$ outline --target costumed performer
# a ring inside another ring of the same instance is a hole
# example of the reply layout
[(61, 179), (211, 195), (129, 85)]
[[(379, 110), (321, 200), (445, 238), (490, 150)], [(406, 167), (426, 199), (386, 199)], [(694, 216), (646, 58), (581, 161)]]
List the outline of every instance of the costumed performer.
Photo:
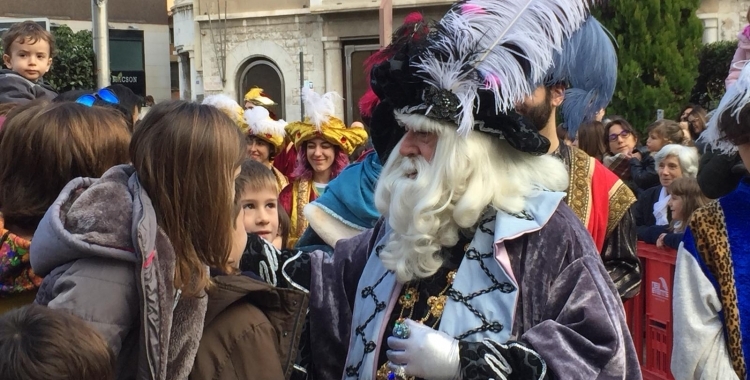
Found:
[(551, 143), (548, 152), (563, 161), (569, 174), (569, 185), (565, 201), (588, 229), (605, 266), (623, 299), (634, 297), (640, 291), (641, 277), (640, 261), (636, 253), (636, 229), (635, 216), (631, 207), (636, 201), (634, 194), (618, 177), (594, 158), (578, 148), (564, 144), (557, 136), (556, 110), (561, 107), (564, 120), (563, 126), (568, 132), (569, 137), (575, 139), (578, 128), (582, 123), (595, 120), (598, 112), (610, 102), (615, 88), (617, 73), (617, 59), (615, 49), (609, 34), (593, 16), (589, 16), (584, 24), (565, 43), (561, 52), (555, 54), (553, 67), (549, 70), (543, 82), (536, 89), (532, 95), (516, 106), (516, 110), (527, 117)]
[(254, 107), (244, 111), (246, 121), (249, 126), (249, 131), (246, 138), (248, 153), (248, 157), (263, 164), (271, 170), (272, 170), (277, 181), (279, 192), (288, 185), (289, 181), (285, 175), (273, 165), (273, 161), (277, 154), (284, 149), (286, 138), (285, 128), (287, 124), (284, 120), (275, 120), (271, 118), (268, 110), (263, 107)]
[(375, 191), (375, 204), (384, 217), (373, 229), (337, 243), (332, 259), (322, 252), (300, 253), (281, 264), (280, 283), (310, 290), (310, 330), (314, 379), (469, 379), (499, 378), (548, 379), (641, 379), (640, 369), (619, 296), (588, 231), (563, 200), (569, 179), (563, 163), (548, 154), (550, 143), (529, 120), (511, 111), (545, 78), (553, 55), (585, 20), (589, 5), (581, 1), (534, 2), (533, 8), (515, 1), (472, 0), (456, 3), (424, 41), (415, 46), (404, 46), (388, 61), (373, 68), (372, 88), (381, 100), (373, 114), (372, 128), (404, 129), (404, 134), (387, 160)]
[(357, 147), (365, 143), (368, 133), (362, 128), (347, 128), (343, 121), (335, 116), (335, 106), (332, 98), (339, 95), (333, 92), (321, 96), (305, 86), (302, 93), (306, 116), (304, 121), (287, 124), (287, 131), (298, 150), (296, 169), (292, 176), (294, 180), (283, 189), (279, 197), (279, 202), (290, 217), (290, 229), (288, 246), (293, 247), (308, 225), (303, 210), (305, 206), (325, 192), (328, 183), (339, 175), (349, 162), (348, 158)]
[[(750, 181), (746, 176), (733, 192), (695, 211), (690, 221), (677, 255), (674, 279), (673, 318), (674, 343), (670, 367), (675, 379), (747, 379), (750, 359), (750, 295), (746, 288), (750, 285), (750, 240), (747, 227), (750, 222)], [(727, 90), (701, 138), (716, 151), (728, 155), (738, 153), (746, 167), (750, 166), (750, 65), (745, 65), (735, 83)]]

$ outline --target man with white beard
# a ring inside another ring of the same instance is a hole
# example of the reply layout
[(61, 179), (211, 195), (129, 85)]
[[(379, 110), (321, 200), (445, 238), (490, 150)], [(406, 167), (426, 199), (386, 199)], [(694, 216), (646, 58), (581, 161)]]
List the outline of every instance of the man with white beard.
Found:
[[(282, 253), (279, 284), (310, 291), (309, 323), (308, 327), (312, 379), (427, 379), (431, 380), (526, 379), (641, 379), (640, 368), (619, 297), (588, 231), (563, 201), (569, 178), (564, 166), (557, 158), (545, 155), (551, 143), (528, 121), (503, 105), (522, 101), (550, 68), (552, 54), (587, 16), (586, 4), (576, 1), (537, 2), (533, 10), (515, 1), (473, 0), (456, 4), (426, 39), (394, 49), (394, 57), (373, 69), (371, 85), (381, 101), (374, 112), (371, 128), (385, 128), (404, 135), (387, 159), (376, 188), (375, 203), (383, 217), (373, 229), (336, 244), (334, 254), (293, 252)], [(524, 35), (549, 35), (550, 42), (516, 35), (499, 43), (481, 40), (492, 33), (469, 34), (466, 30), (506, 31), (524, 17), (533, 20), (525, 25)], [(269, 249), (255, 239), (248, 247), (250, 255), (261, 255)], [(479, 57), (491, 50), (491, 62), (504, 64), (484, 67)], [(505, 88), (518, 89), (518, 93), (506, 93)]]

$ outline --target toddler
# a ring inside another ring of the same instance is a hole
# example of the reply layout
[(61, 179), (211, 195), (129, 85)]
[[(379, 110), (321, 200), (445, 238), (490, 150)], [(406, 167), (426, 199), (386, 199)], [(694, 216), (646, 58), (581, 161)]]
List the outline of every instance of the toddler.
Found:
[(51, 100), (58, 95), (49, 85), (44, 84), (43, 77), (50, 69), (55, 51), (55, 41), (53, 36), (38, 24), (32, 21), (26, 21), (12, 26), (2, 37), (3, 57), (3, 62), (6, 69), (0, 69), (0, 103), (11, 103), (24, 104), (36, 99), (45, 98)]

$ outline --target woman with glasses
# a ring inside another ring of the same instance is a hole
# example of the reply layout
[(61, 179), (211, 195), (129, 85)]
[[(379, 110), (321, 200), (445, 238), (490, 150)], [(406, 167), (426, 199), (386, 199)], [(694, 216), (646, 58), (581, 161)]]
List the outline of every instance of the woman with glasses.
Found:
[(638, 136), (636, 131), (629, 122), (622, 118), (617, 117), (612, 119), (605, 127), (604, 140), (607, 151), (604, 155), (603, 164), (614, 173), (638, 196), (639, 190), (632, 180), (630, 170), (630, 160), (635, 159), (639, 161), (642, 159), (642, 153), (637, 149), (638, 141)]

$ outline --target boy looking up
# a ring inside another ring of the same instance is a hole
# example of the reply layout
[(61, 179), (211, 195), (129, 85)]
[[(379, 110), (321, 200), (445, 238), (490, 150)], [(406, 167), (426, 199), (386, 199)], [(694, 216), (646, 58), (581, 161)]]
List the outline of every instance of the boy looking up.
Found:
[(0, 69), (0, 103), (11, 103), (24, 104), (39, 98), (53, 99), (57, 94), (49, 85), (44, 84), (42, 77), (49, 71), (55, 51), (55, 41), (53, 36), (38, 24), (32, 21), (26, 21), (14, 25), (2, 36), (3, 58), (3, 64), (8, 69)]

